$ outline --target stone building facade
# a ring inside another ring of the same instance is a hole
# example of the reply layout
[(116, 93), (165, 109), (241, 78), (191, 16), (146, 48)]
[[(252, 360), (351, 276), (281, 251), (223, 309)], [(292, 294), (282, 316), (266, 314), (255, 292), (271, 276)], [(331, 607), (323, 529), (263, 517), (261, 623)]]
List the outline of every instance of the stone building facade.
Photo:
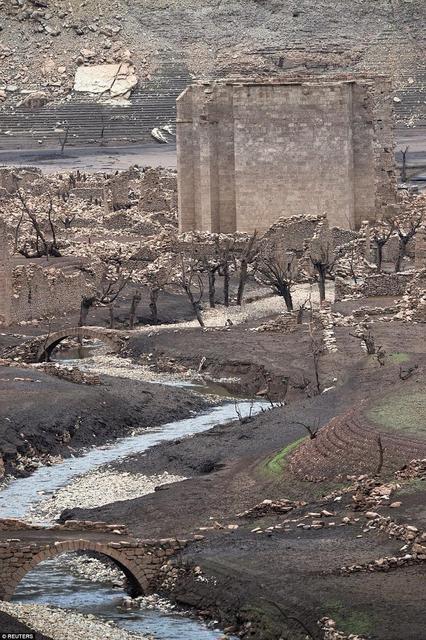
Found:
[(385, 78), (327, 78), (285, 80), (197, 83), (188, 87), (177, 100), (178, 191), (180, 231), (196, 230), (226, 233), (264, 231), (279, 218), (297, 215), (326, 215), (331, 225), (346, 228), (359, 228), (362, 220), (371, 219), (384, 212), (387, 204), (395, 200), (395, 176), (391, 122), (392, 108), (388, 95), (389, 87)]

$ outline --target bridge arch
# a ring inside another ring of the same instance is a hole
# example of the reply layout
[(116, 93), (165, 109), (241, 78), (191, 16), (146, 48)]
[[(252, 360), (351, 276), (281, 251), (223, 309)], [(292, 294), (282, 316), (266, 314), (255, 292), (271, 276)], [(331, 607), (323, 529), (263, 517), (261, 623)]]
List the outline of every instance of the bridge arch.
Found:
[(114, 351), (118, 351), (120, 344), (120, 340), (116, 331), (100, 327), (70, 327), (50, 334), (40, 347), (37, 353), (37, 362), (48, 362), (54, 349), (65, 339), (70, 337), (74, 337), (100, 340), (106, 343)]
[(57, 557), (66, 553), (72, 553), (78, 551), (93, 552), (101, 556), (105, 556), (110, 559), (122, 570), (128, 581), (128, 591), (133, 598), (150, 592), (149, 582), (142, 568), (133, 559), (129, 559), (122, 550), (111, 548), (111, 546), (85, 540), (68, 540), (70, 541), (56, 542), (34, 555), (31, 559), (16, 570), (10, 577), (6, 584), (3, 585), (3, 590), (2, 599), (8, 601), (13, 597), (17, 587), (23, 578), (33, 569), (42, 562)]

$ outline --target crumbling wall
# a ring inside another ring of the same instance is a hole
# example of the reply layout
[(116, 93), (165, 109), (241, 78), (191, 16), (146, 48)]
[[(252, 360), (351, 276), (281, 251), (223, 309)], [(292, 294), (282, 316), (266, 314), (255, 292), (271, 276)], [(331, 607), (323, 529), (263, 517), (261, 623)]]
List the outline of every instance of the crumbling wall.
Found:
[[(347, 79), (313, 78), (305, 79), (208, 83), (191, 85), (178, 99), (177, 133), (180, 231), (195, 230), (229, 233), (237, 231), (251, 233), (256, 229), (262, 233), (279, 218), (297, 215), (326, 215), (331, 225), (349, 229), (359, 228), (362, 221), (381, 215), (384, 204), (394, 200), (395, 178), (392, 168), (391, 122), (385, 109), (381, 110), (375, 95), (374, 81), (363, 78)], [(380, 92), (386, 93), (382, 82)]]
[(19, 170), (13, 167), (0, 167), (0, 189), (4, 189), (9, 194), (15, 194), (18, 188), (27, 189), (31, 187), (35, 181), (42, 179), (42, 174), (41, 170), (34, 167), (19, 167)]
[(359, 292), (365, 297), (388, 296), (395, 297), (402, 296), (405, 292), (409, 283), (413, 278), (413, 272), (401, 272), (397, 273), (382, 273), (366, 276), (363, 283), (359, 286)]
[(53, 267), (46, 268), (33, 264), (15, 266), (12, 272), (12, 291), (10, 317), (11, 322), (19, 322), (25, 320), (39, 319), (50, 316), (59, 316), (78, 312), (83, 294), (87, 289), (87, 283), (84, 275), (80, 271), (66, 275), (61, 269)]
[(264, 235), (264, 238), (273, 242), (274, 246), (278, 247), (284, 251), (294, 252), (298, 255), (302, 254), (306, 240), (310, 240), (314, 235), (320, 222), (324, 221), (324, 216), (305, 216), (293, 216), (290, 218), (281, 218), (275, 222)]
[(10, 296), (11, 278), (8, 247), (7, 242), (7, 228), (5, 222), (0, 221), (0, 324), (9, 324), (11, 311), (10, 308)]
[(415, 241), (415, 268), (419, 270), (426, 269), (426, 227), (422, 227), (417, 230)]

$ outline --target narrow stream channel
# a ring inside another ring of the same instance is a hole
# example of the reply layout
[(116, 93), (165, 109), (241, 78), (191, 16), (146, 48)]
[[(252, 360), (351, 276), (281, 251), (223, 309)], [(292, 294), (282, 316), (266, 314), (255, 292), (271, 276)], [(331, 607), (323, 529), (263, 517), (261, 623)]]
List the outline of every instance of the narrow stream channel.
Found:
[[(73, 575), (67, 568), (67, 555), (41, 563), (21, 580), (13, 601), (25, 604), (47, 604), (67, 609), (74, 609), (81, 613), (89, 613), (114, 622), (121, 628), (145, 635), (150, 635), (159, 640), (216, 640), (222, 636), (221, 630), (209, 628), (198, 621), (174, 611), (164, 611), (148, 605), (136, 610), (122, 610), (119, 605), (126, 594), (123, 589), (100, 583), (95, 583)], [(216, 425), (236, 419), (234, 403), (227, 402), (187, 419), (169, 423), (143, 432), (137, 435), (120, 439), (112, 444), (90, 450), (80, 457), (67, 459), (57, 465), (39, 468), (27, 479), (15, 479), (0, 492), (0, 517), (24, 518), (30, 513), (30, 509), (72, 480), (104, 464), (135, 453), (144, 451), (156, 444), (206, 431)], [(252, 407), (250, 402), (240, 402), (239, 408), (243, 416), (258, 413), (264, 406), (264, 402), (256, 402)], [(50, 522), (40, 522), (46, 526)]]

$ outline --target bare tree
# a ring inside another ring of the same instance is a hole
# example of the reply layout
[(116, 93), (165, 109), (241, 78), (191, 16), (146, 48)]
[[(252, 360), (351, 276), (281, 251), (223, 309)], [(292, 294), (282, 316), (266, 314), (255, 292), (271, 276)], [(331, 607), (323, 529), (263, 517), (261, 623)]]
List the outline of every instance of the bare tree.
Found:
[(249, 239), (239, 258), (239, 262), (240, 266), (239, 271), (239, 282), (237, 296), (237, 305), (241, 306), (244, 296), (244, 292), (248, 277), (248, 273), (249, 265), (256, 263), (258, 252), (257, 230), (256, 229)]
[(383, 220), (375, 223), (375, 224), (372, 228), (372, 237), (371, 237), (373, 244), (376, 248), (376, 263), (378, 271), (382, 271), (383, 255), (383, 249), (386, 244), (389, 240), (393, 233), (395, 229), (395, 224), (393, 220), (387, 221)]
[(76, 213), (72, 214), (66, 214), (64, 218), (61, 220), (63, 224), (65, 229), (70, 229), (74, 220), (76, 216)]
[(327, 275), (332, 276), (332, 271), (336, 261), (331, 242), (323, 238), (316, 238), (311, 242), (310, 249), (310, 259), (316, 275), (318, 284), (319, 291), (320, 303), (324, 302), (326, 298), (326, 281)]
[(124, 274), (121, 268), (112, 270), (111, 265), (107, 265), (103, 273), (96, 291), (92, 294), (82, 296), (80, 308), (80, 316), (78, 326), (85, 326), (87, 322), (87, 318), (90, 310), (93, 306), (106, 306), (110, 308), (110, 322), (111, 320), (111, 310), (114, 303), (118, 297), (130, 280), (131, 274)]
[(415, 236), (418, 229), (421, 225), (423, 221), (424, 211), (417, 212), (409, 212), (405, 215), (401, 215), (394, 219), (394, 223), (399, 239), (399, 250), (395, 265), (395, 272), (399, 272), (401, 268), (402, 262), (406, 254), (408, 242)]
[(250, 400), (249, 412), (247, 416), (243, 416), (239, 404), (236, 399), (235, 401), (234, 399), (234, 405), (237, 416), (240, 423), (241, 424), (245, 424), (251, 421), (252, 420), (252, 416), (254, 405), (254, 399)]
[(291, 291), (297, 271), (297, 260), (294, 253), (282, 250), (274, 244), (265, 242), (259, 253), (256, 265), (256, 279), (265, 285), (270, 287), (275, 293), (283, 297), (288, 311), (293, 311), (293, 303)]
[(319, 369), (321, 356), (324, 350), (323, 347), (322, 338), (315, 333), (315, 329), (313, 319), (309, 324), (310, 345), (313, 362), (315, 381), (315, 390), (317, 394), (321, 394), (321, 388), (320, 373)]
[(401, 179), (402, 183), (406, 183), (407, 181), (407, 154), (410, 146), (406, 146), (404, 150), (402, 152), (401, 150), (402, 158)]
[(65, 148), (66, 145), (68, 141), (69, 133), (70, 129), (70, 125), (68, 121), (65, 121), (60, 125), (64, 127), (63, 129), (59, 129), (60, 136), (58, 136), (58, 139), (60, 147), (61, 154), (63, 155)]
[[(52, 217), (53, 211), (53, 201), (50, 193), (47, 193), (47, 209), (44, 213), (46, 218), (43, 223), (38, 216), (39, 214), (34, 211), (25, 197), (22, 191), (18, 188), (16, 195), (23, 210), (22, 214), (15, 229), (15, 248), (19, 243), (19, 235), (23, 220), (26, 216), (28, 220), (35, 236), (34, 241), (35, 247), (35, 251), (25, 246), (17, 250), (24, 256), (28, 258), (47, 256), (60, 257), (61, 255), (58, 247), (55, 224)], [(45, 225), (49, 227), (51, 234), (51, 240), (48, 239), (44, 229)]]
[(235, 239), (231, 237), (220, 238), (216, 237), (216, 243), (220, 264), (218, 272), (223, 278), (223, 298), (225, 307), (228, 307), (230, 302), (229, 293), (231, 271), (234, 266), (235, 268), (235, 257), (234, 253), (235, 245)]
[(129, 315), (129, 326), (132, 330), (134, 327), (137, 308), (140, 302), (142, 297), (140, 292), (138, 290), (132, 297), (131, 305)]
[(197, 268), (197, 262), (193, 259), (181, 253), (179, 260), (179, 272), (176, 278), (176, 282), (183, 290), (187, 296), (195, 313), (198, 322), (203, 329), (205, 325), (202, 315), (201, 303), (203, 298), (203, 282), (200, 274)]
[(360, 339), (364, 345), (368, 355), (375, 355), (380, 365), (384, 367), (385, 361), (386, 353), (382, 346), (376, 344), (375, 337), (371, 330), (370, 325), (366, 320), (358, 325), (356, 334), (349, 334), (353, 337)]
[(310, 439), (315, 439), (317, 435), (319, 428), (319, 423), (320, 423), (319, 419), (317, 419), (314, 425), (305, 423), (303, 422), (295, 421), (294, 424), (298, 424), (304, 427), (307, 431), (310, 437)]

